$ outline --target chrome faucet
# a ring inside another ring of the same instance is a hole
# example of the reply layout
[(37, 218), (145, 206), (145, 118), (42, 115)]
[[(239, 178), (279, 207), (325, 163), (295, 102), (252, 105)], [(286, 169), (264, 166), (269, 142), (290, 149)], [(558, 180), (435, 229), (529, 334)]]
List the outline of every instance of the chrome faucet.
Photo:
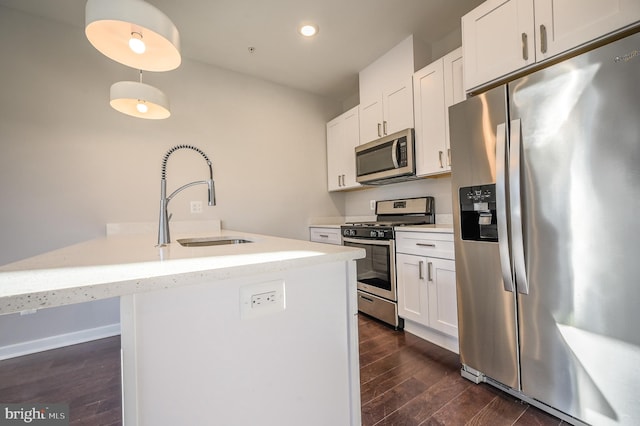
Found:
[[(161, 181), (161, 191), (160, 208), (158, 238), (158, 246), (164, 246), (170, 243), (169, 221), (171, 217), (168, 213), (167, 208), (169, 202), (176, 194), (185, 189), (194, 185), (205, 184), (208, 186), (208, 205), (213, 207), (216, 203), (215, 196), (215, 188), (212, 173), (212, 163), (204, 152), (198, 148), (190, 145), (177, 145), (170, 149), (165, 155), (162, 162)], [(180, 149), (190, 149), (195, 151), (202, 155), (206, 161), (209, 169), (209, 179), (205, 180), (191, 182), (184, 185), (175, 190), (167, 198), (166, 193), (166, 168), (167, 162), (172, 153)]]

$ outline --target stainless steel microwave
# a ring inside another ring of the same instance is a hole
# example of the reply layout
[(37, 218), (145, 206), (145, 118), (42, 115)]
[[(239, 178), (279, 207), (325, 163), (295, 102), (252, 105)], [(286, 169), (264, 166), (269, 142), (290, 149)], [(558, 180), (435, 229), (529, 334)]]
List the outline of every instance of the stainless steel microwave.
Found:
[(415, 163), (414, 130), (410, 128), (355, 147), (356, 169), (356, 181), (363, 184), (379, 185), (398, 182), (415, 178)]

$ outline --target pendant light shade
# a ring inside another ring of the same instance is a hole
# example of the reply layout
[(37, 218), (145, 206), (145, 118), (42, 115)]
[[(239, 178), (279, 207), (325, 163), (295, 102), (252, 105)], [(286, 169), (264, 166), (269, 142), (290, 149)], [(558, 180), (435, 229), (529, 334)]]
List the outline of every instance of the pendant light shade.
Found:
[(145, 1), (139, 0), (88, 0), (85, 9), (85, 33), (88, 39), (95, 48), (106, 56), (118, 62), (136, 69), (151, 71), (168, 71), (177, 68), (181, 62), (179, 32), (170, 19), (162, 12)]
[(137, 118), (156, 119), (164, 119), (170, 116), (169, 102), (167, 96), (160, 90), (152, 86), (141, 82), (127, 81), (120, 81), (112, 85), (110, 91), (110, 105), (116, 110), (120, 112)]

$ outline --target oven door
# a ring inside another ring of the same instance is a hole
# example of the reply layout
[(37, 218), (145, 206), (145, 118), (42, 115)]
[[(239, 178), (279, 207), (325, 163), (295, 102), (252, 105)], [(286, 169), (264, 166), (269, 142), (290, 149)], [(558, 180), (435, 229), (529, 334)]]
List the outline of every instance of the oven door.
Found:
[(363, 248), (366, 252), (366, 257), (356, 260), (357, 266), (357, 288), (365, 292), (379, 296), (392, 301), (397, 301), (395, 270), (395, 255), (394, 240), (374, 240), (347, 238), (343, 238), (343, 245), (352, 247)]

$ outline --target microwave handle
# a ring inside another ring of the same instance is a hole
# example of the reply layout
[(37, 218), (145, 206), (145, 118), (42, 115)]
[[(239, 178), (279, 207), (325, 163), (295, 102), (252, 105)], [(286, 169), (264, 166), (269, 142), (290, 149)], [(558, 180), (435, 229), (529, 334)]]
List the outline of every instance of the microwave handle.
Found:
[(398, 159), (398, 139), (396, 139), (393, 141), (392, 150), (392, 161), (395, 169), (399, 168)]

